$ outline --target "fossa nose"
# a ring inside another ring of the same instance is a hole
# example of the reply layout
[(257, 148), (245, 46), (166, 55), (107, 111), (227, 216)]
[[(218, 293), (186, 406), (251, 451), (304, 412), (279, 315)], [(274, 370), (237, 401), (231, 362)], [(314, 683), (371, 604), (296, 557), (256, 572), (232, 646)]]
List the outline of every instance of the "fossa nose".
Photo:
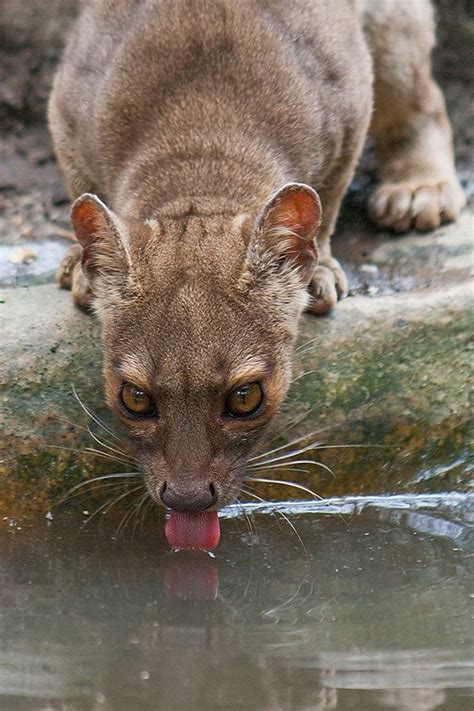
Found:
[(203, 482), (201, 486), (194, 486), (187, 488), (165, 481), (160, 490), (160, 497), (165, 506), (177, 512), (191, 512), (196, 513), (204, 511), (217, 503), (218, 498), (214, 483)]

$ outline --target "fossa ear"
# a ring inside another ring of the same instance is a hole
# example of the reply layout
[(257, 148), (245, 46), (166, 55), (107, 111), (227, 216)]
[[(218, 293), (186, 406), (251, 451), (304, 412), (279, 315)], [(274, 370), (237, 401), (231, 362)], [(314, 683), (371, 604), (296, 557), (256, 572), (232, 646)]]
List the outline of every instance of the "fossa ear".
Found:
[(318, 260), (316, 238), (321, 224), (322, 210), (320, 200), (315, 190), (307, 185), (298, 183), (290, 183), (281, 188), (270, 200), (265, 207), (257, 223), (256, 241), (261, 253), (271, 253), (279, 263), (290, 268), (294, 268), (305, 285), (310, 281)]
[(71, 220), (76, 237), (83, 249), (82, 266), (89, 279), (93, 281), (102, 275), (109, 276), (118, 272), (122, 274), (129, 272), (131, 265), (129, 246), (126, 228), (115, 214), (95, 195), (87, 193), (77, 199), (74, 203), (71, 210)]

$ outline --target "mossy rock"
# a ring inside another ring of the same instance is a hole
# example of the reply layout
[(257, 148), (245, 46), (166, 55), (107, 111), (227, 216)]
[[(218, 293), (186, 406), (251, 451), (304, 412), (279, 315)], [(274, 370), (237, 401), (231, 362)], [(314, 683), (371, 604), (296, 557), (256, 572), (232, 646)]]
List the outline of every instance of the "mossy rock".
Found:
[[(316, 465), (305, 474), (278, 470), (278, 478), (294, 477), (323, 496), (360, 493), (465, 490), (469, 485), (469, 443), (472, 425), (468, 383), (472, 375), (472, 356), (468, 337), (472, 330), (472, 293), (465, 284), (445, 290), (374, 298), (356, 297), (342, 302), (330, 318), (320, 319), (304, 316), (295, 363), (295, 380), (283, 412), (273, 430), (271, 446), (276, 447), (306, 433), (323, 430), (313, 438), (329, 448), (315, 449), (303, 455), (332, 468), (334, 477)], [(98, 447), (87, 431), (88, 424), (100, 431), (83, 410), (74, 393), (109, 426), (117, 427), (104, 406), (101, 370), (100, 337), (96, 320), (74, 308), (69, 294), (50, 285), (4, 290), (1, 307), (4, 337), (0, 389), (2, 419), (1, 468), (3, 482), (0, 509), (5, 515), (32, 510), (46, 510), (77, 482), (106, 473), (128, 470), (126, 466), (83, 450)], [(289, 498), (298, 492), (281, 486), (261, 490), (266, 497)]]

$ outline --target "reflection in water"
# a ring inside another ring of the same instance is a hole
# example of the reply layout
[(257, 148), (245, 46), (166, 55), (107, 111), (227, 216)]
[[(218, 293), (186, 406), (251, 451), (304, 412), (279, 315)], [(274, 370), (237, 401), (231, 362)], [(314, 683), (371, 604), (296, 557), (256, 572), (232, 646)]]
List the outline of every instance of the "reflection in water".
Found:
[(215, 560), (206, 553), (197, 551), (181, 551), (171, 553), (165, 563), (164, 578), (164, 586), (169, 595), (174, 599), (189, 600), (215, 600), (218, 594), (219, 578)]
[(215, 559), (201, 553), (170, 553), (162, 534), (162, 523), (133, 539), (116, 541), (104, 525), (79, 533), (78, 526), (56, 522), (50, 527), (7, 527), (1, 532), (0, 589), (0, 709), (237, 709), (432, 709), (462, 711), (473, 707), (472, 625), (469, 616), (470, 557), (469, 498), (445, 496), (444, 501), (397, 499), (392, 509), (387, 501), (344, 500), (338, 510), (344, 516), (318, 515), (306, 505), (286, 509), (298, 535), (281, 519), (267, 514), (253, 513), (258, 542), (251, 545), (242, 519), (223, 520), (223, 540)]

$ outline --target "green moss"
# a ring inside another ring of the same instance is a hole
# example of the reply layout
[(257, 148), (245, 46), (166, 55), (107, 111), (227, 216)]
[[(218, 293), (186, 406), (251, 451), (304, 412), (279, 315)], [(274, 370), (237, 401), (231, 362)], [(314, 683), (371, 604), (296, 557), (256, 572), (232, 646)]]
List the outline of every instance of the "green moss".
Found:
[[(414, 297), (373, 300), (354, 299), (338, 307), (337, 315), (325, 320), (309, 319), (303, 320), (301, 342), (317, 338), (311, 351), (299, 351), (296, 374), (316, 370), (295, 382), (280, 422), (281, 442), (318, 429), (328, 429), (321, 436), (327, 445), (351, 446), (304, 453), (305, 457), (320, 461), (333, 469), (335, 478), (319, 467), (309, 467), (309, 474), (293, 474), (277, 469), (275, 479), (294, 477), (323, 496), (379, 492), (467, 490), (471, 473), (472, 416), (466, 385), (471, 369), (471, 354), (466, 346), (473, 319), (468, 291), (458, 290), (447, 295), (441, 293), (418, 300)], [(80, 449), (94, 444), (82, 429), (90, 422), (72, 394), (71, 380), (87, 405), (105, 417), (97, 327), (92, 320), (70, 311), (74, 324), (58, 322), (58, 333), (50, 334), (49, 319), (54, 318), (44, 311), (44, 327), (35, 346), (10, 343), (9, 373), (2, 390), (6, 434), (1, 443), (3, 450), (1, 508), (5, 515), (22, 510), (46, 510), (78, 483), (95, 476), (125, 470), (125, 465), (44, 445)], [(285, 487), (257, 487), (263, 498), (294, 498), (299, 492)], [(85, 487), (81, 505), (102, 498), (100, 489)], [(299, 426), (289, 430), (289, 424), (307, 412)], [(69, 329), (77, 329), (76, 340), (72, 341)]]

